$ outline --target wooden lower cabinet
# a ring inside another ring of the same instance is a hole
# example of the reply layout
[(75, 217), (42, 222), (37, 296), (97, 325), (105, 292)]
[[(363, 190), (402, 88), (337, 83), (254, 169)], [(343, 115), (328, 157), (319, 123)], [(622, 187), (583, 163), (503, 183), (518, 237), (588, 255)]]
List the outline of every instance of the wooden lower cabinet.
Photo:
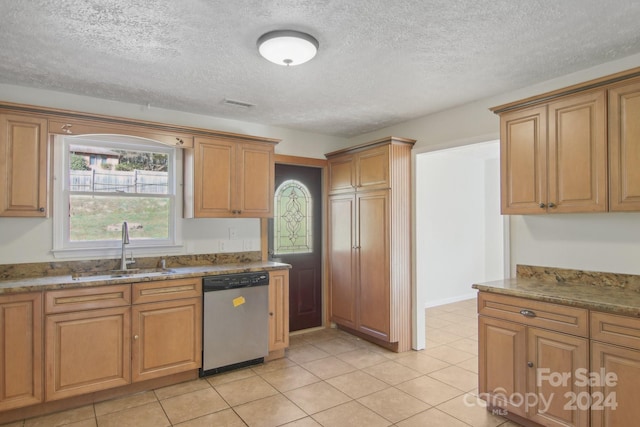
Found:
[(598, 342), (592, 342), (591, 349), (591, 370), (598, 373), (615, 374), (615, 378), (608, 378), (602, 375), (600, 383), (591, 389), (593, 404), (591, 412), (591, 427), (611, 427), (636, 425), (640, 417), (640, 406), (638, 402), (638, 388), (640, 384), (640, 351)]
[(493, 318), (481, 316), (479, 320), (479, 391), (482, 397), (486, 399), (489, 405), (498, 407), (516, 415), (525, 416), (525, 408), (520, 405), (511, 405), (509, 396), (524, 395), (526, 388), (526, 329), (524, 325)]
[(201, 298), (186, 299), (136, 305), (132, 305), (132, 382), (141, 381), (160, 377), (201, 367), (202, 345), (202, 311)]
[(80, 311), (51, 315), (46, 317), (45, 335), (46, 373), (46, 391), (45, 396), (47, 401), (55, 400), (129, 384), (130, 380), (130, 321), (131, 311), (130, 306)]
[(118, 285), (49, 291), (45, 293), (45, 370), (46, 374), (45, 397), (47, 401), (56, 400), (126, 385), (135, 382), (163, 377), (200, 368), (202, 353), (202, 297), (201, 278), (191, 278)]
[[(588, 339), (537, 328), (527, 328), (527, 391), (537, 398), (534, 404), (528, 407), (527, 418), (546, 426), (580, 426), (587, 427), (589, 423), (589, 406), (582, 407), (583, 400), (589, 396), (589, 386), (579, 379), (580, 373), (584, 374), (588, 373), (589, 364)], [(563, 375), (562, 380), (557, 380), (559, 375)]]
[[(587, 374), (589, 367), (589, 341), (586, 334), (587, 311), (555, 304), (542, 304), (524, 299), (497, 295), (484, 295), (479, 295), (479, 386), (480, 396), (499, 413), (508, 417), (512, 414), (545, 426), (565, 426), (587, 427), (589, 423), (589, 407), (582, 404), (589, 397), (589, 387), (576, 375)], [(540, 324), (552, 326), (555, 322), (562, 329), (574, 324), (576, 331), (584, 331), (584, 336), (571, 335), (531, 325)], [(514, 316), (519, 316), (522, 321), (513, 321)]]
[(42, 293), (35, 293), (0, 296), (0, 356), (0, 412), (11, 409), (32, 405), (42, 402), (43, 396), (42, 320)]
[(289, 269), (275, 270), (269, 272), (269, 336), (269, 352), (282, 351), (289, 346)]

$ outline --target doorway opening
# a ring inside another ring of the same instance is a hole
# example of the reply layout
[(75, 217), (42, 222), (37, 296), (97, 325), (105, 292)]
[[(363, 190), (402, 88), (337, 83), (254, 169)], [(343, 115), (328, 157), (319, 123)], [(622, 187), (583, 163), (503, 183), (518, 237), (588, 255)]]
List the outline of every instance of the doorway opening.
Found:
[(500, 181), (499, 140), (462, 147), (416, 154), (416, 251), (416, 340), (425, 339), (424, 312), (426, 308), (474, 298), (476, 294), (471, 284), (505, 278), (505, 265), (508, 265), (505, 232), (508, 237), (508, 219), (500, 214)]
[(269, 219), (268, 234), (268, 251), (270, 260), (290, 264), (292, 267), (289, 273), (289, 320), (290, 332), (322, 326), (323, 318), (322, 289), (322, 168), (287, 164), (275, 164), (274, 218)]

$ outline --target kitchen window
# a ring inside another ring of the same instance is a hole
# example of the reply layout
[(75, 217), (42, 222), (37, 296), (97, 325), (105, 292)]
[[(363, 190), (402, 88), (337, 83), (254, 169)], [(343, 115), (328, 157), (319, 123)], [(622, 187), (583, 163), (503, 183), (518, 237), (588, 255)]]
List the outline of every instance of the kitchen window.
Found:
[(56, 257), (93, 256), (116, 256), (120, 254), (123, 222), (128, 221), (130, 242), (129, 248), (135, 253), (163, 251), (180, 245), (179, 216), (177, 176), (178, 177), (182, 150), (145, 139), (119, 135), (93, 135), (89, 136), (57, 137), (54, 143), (55, 166), (54, 171), (54, 253)]

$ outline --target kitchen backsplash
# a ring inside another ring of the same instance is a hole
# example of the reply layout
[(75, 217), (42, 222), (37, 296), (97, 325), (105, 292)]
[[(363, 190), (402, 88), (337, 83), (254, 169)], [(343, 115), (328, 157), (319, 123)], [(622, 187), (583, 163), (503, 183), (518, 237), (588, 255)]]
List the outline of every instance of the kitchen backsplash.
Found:
[[(120, 268), (120, 258), (116, 259), (108, 259), (72, 261), (11, 264), (0, 264), (0, 280), (6, 280), (50, 276), (57, 276), (83, 272), (94, 271), (116, 270)], [(143, 269), (160, 267), (164, 258), (166, 268), (172, 268), (203, 265), (240, 263), (261, 261), (261, 251), (252, 251), (250, 252), (223, 253), (186, 255), (159, 257), (145, 257), (135, 258), (135, 264), (129, 266), (130, 269)]]
[(640, 292), (640, 275), (635, 275), (615, 273), (577, 270), (548, 267), (521, 265), (516, 265), (516, 273), (518, 278), (528, 278), (551, 282), (558, 282), (577, 283), (598, 286), (610, 286), (628, 289)]

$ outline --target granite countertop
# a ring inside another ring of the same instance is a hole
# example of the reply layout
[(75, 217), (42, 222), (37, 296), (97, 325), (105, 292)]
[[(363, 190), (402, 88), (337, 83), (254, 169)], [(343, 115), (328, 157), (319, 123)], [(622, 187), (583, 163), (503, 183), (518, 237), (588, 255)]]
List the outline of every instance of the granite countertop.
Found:
[(256, 261), (250, 262), (174, 267), (168, 266), (166, 272), (143, 275), (138, 275), (119, 277), (112, 277), (107, 275), (91, 276), (73, 278), (69, 275), (64, 275), (17, 279), (0, 281), (0, 294), (6, 294), (28, 292), (34, 292), (46, 290), (75, 288), (110, 285), (154, 281), (159, 281), (184, 278), (236, 273), (285, 269), (292, 268), (289, 264), (267, 261)]
[(579, 281), (571, 282), (559, 280), (554, 281), (533, 277), (517, 277), (517, 278), (474, 284), (472, 288), (482, 291), (555, 303), (624, 315), (640, 317), (640, 292), (634, 287), (598, 284), (591, 283), (591, 281)]

